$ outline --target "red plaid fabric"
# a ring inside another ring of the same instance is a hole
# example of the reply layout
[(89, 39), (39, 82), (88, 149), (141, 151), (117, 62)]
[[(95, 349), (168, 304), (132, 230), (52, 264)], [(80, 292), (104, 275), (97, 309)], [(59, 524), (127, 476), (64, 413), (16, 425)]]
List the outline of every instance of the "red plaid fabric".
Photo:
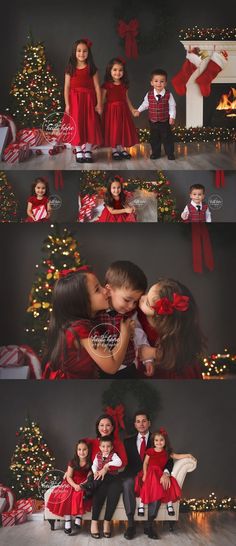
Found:
[(164, 122), (168, 120), (169, 118), (169, 104), (170, 92), (166, 90), (165, 95), (163, 96), (158, 100), (155, 98), (153, 89), (148, 93), (149, 111), (148, 109), (150, 121), (154, 122)]
[[(114, 316), (109, 314), (110, 313), (102, 312), (96, 316), (96, 321), (97, 325), (102, 324), (103, 324), (107, 325), (105, 329), (109, 329), (109, 325), (111, 325), (111, 333), (115, 332), (113, 327), (115, 327), (120, 333), (120, 324), (123, 317), (124, 319), (124, 315), (117, 313), (114, 312)], [(133, 363), (135, 359), (135, 350), (133, 342), (133, 340), (130, 340), (127, 349), (124, 361), (122, 363), (123, 366), (131, 366)], [(133, 315), (134, 311), (125, 314), (125, 317), (130, 317)]]
[(109, 463), (112, 459), (113, 455), (113, 452), (111, 452), (107, 458), (103, 460), (103, 457), (101, 452), (100, 450), (97, 454), (97, 455), (98, 471), (102, 470), (105, 464)]
[(206, 222), (206, 211), (208, 207), (206, 203), (204, 203), (202, 204), (202, 208), (199, 212), (191, 203), (189, 205), (188, 203), (189, 216), (187, 220), (187, 222)]

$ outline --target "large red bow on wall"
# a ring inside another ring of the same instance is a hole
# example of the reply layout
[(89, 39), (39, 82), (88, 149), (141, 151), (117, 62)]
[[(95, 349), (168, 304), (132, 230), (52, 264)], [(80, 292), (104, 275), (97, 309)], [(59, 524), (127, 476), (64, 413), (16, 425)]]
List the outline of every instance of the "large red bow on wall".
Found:
[(54, 182), (55, 190), (63, 189), (64, 184), (62, 172), (61, 170), (55, 170), (54, 173)]
[(214, 270), (214, 260), (212, 247), (209, 232), (205, 223), (192, 222), (192, 250), (193, 264), (193, 268), (196, 273), (202, 273), (203, 269), (203, 260), (204, 258), (204, 263), (209, 270), (212, 271)]
[(215, 184), (216, 188), (225, 187), (225, 174), (223, 170), (216, 170), (215, 173)]
[(132, 19), (129, 23), (125, 23), (125, 21), (121, 20), (119, 21), (118, 26), (118, 33), (120, 37), (125, 39), (125, 53), (128, 59), (129, 58), (135, 58), (135, 60), (138, 56), (138, 50), (137, 46), (136, 37), (138, 35), (139, 31), (139, 23), (137, 19)]
[(119, 437), (119, 428), (121, 428), (125, 431), (124, 416), (124, 406), (121, 404), (113, 408), (109, 406), (105, 408), (105, 413), (111, 416), (114, 420), (115, 424), (114, 437), (117, 438)]

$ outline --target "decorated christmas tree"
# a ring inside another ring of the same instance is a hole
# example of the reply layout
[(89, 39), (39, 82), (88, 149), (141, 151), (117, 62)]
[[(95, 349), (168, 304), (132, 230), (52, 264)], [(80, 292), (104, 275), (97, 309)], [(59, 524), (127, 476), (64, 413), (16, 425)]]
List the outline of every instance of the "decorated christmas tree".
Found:
[(23, 50), (23, 56), (20, 69), (17, 73), (13, 81), (10, 92), (11, 100), (9, 110), (15, 121), (18, 127), (42, 127), (44, 120), (51, 114), (59, 113), (62, 109), (62, 102), (61, 91), (56, 78), (52, 73), (52, 68), (46, 58), (45, 49), (44, 45), (40, 42), (34, 43), (31, 33), (28, 36), (28, 41)]
[(31, 290), (29, 300), (29, 305), (27, 312), (26, 343), (32, 347), (39, 354), (43, 352), (50, 315), (52, 308), (52, 293), (54, 285), (59, 276), (59, 271), (66, 269), (76, 269), (81, 263), (77, 240), (72, 235), (67, 228), (62, 228), (59, 224), (51, 225), (51, 232), (43, 243), (42, 250), (46, 255), (42, 262), (41, 266), (36, 265), (36, 277)]
[(38, 424), (29, 418), (27, 418), (24, 426), (20, 427), (16, 434), (18, 441), (11, 460), (10, 469), (10, 486), (14, 492), (17, 498), (40, 498), (40, 489), (39, 491), (40, 480), (43, 475), (54, 468), (55, 459), (50, 452), (48, 447), (44, 440)]
[(0, 171), (0, 222), (17, 222), (18, 203), (14, 194), (12, 188), (7, 179), (5, 172)]

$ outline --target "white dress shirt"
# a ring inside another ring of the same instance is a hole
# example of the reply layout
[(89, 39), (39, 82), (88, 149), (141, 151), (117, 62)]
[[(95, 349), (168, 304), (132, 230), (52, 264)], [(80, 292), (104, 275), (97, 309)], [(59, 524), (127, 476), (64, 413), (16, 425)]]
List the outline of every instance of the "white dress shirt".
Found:
[[(109, 466), (113, 466), (119, 468), (122, 466), (122, 462), (119, 456), (115, 453), (113, 453), (112, 458), (107, 464), (104, 460), (104, 465), (106, 464)], [(91, 468), (93, 473), (96, 473), (98, 469), (98, 461), (97, 454), (95, 457)]]
[[(206, 222), (211, 222), (211, 213), (208, 207), (206, 210)], [(202, 209), (202, 203), (197, 205), (192, 199), (191, 201), (191, 205), (197, 210), (198, 210), (197, 207), (200, 206), (200, 212)], [(189, 213), (188, 205), (187, 204), (182, 213), (181, 216), (184, 220), (183, 216), (185, 213)]]
[(147, 448), (147, 444), (149, 437), (150, 432), (149, 431), (144, 435), (140, 435), (142, 434), (138, 433), (136, 441), (137, 448), (139, 455), (140, 453), (141, 446), (142, 440), (142, 438), (145, 437), (146, 446)]
[[(176, 103), (172, 94), (170, 92), (169, 103), (169, 116), (174, 119), (176, 118)], [(148, 109), (149, 108), (149, 104), (148, 97), (149, 91), (145, 96), (143, 101), (141, 105), (138, 107), (138, 111), (141, 112), (142, 112)], [(154, 97), (155, 97), (157, 101), (159, 100), (157, 96), (158, 94), (164, 96), (166, 92), (166, 90), (164, 89), (159, 93), (154, 89), (153, 88), (154, 93)]]

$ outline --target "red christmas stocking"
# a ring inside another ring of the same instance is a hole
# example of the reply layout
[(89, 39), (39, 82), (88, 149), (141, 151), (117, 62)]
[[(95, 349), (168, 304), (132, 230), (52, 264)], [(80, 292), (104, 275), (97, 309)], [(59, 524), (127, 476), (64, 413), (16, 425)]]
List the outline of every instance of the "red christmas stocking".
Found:
[(205, 69), (198, 77), (195, 81), (199, 85), (202, 95), (206, 97), (210, 95), (211, 89), (211, 83), (216, 77), (220, 71), (222, 71), (227, 60), (228, 55), (226, 51), (218, 52), (214, 51)]
[(185, 95), (186, 93), (186, 84), (191, 76), (193, 74), (200, 64), (202, 60), (201, 57), (194, 52), (188, 52), (185, 60), (180, 70), (172, 79), (172, 84), (176, 92), (180, 95)]

